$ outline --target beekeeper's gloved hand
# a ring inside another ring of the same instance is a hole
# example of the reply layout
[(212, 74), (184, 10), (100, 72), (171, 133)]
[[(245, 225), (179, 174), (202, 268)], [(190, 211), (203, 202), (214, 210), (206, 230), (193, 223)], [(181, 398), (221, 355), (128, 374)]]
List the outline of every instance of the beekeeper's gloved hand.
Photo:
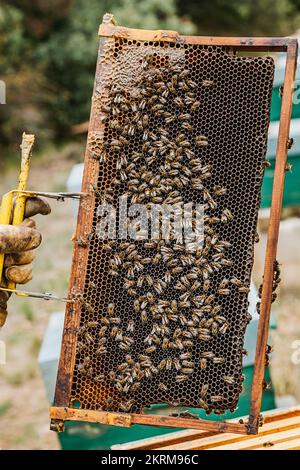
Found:
[[(24, 220), (21, 224), (16, 226), (8, 225), (0, 225), (0, 253), (5, 253), (4, 277), (1, 281), (1, 286), (6, 288), (7, 281), (11, 281), (17, 284), (24, 284), (28, 282), (32, 279), (32, 265), (35, 255), (34, 250), (40, 245), (42, 238), (40, 233), (36, 228), (35, 221), (29, 218), (37, 214), (48, 215), (51, 211), (50, 205), (45, 200), (34, 197), (27, 199), (25, 209), (25, 216)], [(9, 292), (0, 291), (0, 328), (4, 325), (7, 315), (7, 302), (10, 296)]]

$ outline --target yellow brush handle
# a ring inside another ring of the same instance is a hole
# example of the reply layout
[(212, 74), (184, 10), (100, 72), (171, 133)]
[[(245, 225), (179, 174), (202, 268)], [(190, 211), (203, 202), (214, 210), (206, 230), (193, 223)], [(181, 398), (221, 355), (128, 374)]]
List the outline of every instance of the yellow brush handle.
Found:
[[(30, 160), (33, 146), (35, 138), (34, 135), (27, 134), (24, 132), (22, 137), (21, 150), (21, 167), (19, 176), (19, 180), (17, 190), (20, 191), (24, 191), (26, 190), (29, 171)], [(14, 225), (18, 225), (23, 222), (24, 218), (26, 200), (26, 196), (17, 193), (13, 211), (12, 224)], [(8, 286), (9, 289), (15, 289), (15, 283), (9, 281)]]
[[(10, 224), (10, 220), (13, 203), (13, 192), (9, 192), (3, 196), (1, 203), (0, 212), (0, 224), (4, 224), (5, 225)], [(1, 282), (3, 274), (4, 264), (4, 257), (5, 255), (0, 253), (0, 282)]]

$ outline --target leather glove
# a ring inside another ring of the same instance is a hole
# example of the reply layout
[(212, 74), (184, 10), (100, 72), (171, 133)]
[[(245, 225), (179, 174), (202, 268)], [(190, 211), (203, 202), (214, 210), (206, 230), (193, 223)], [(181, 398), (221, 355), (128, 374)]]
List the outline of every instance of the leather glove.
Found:
[[(0, 253), (6, 254), (4, 268), (4, 279), (1, 280), (1, 286), (6, 288), (7, 281), (11, 281), (17, 284), (24, 284), (28, 282), (32, 279), (32, 265), (35, 255), (34, 250), (40, 245), (42, 238), (36, 227), (35, 221), (29, 218), (37, 214), (48, 215), (51, 211), (50, 205), (45, 200), (35, 197), (27, 199), (25, 209), (25, 219), (21, 224), (16, 226), (8, 225), (0, 225)], [(10, 296), (9, 292), (0, 291), (0, 328), (4, 325), (7, 315), (7, 302)]]

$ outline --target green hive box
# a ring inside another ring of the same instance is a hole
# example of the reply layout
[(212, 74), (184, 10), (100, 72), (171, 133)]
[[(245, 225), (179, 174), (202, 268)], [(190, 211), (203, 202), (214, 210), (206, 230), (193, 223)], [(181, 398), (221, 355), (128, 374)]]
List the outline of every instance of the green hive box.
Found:
[[(300, 68), (298, 68), (296, 75), (295, 90), (293, 102), (292, 117), (290, 131), (290, 135), (294, 140), (294, 144), (288, 153), (288, 161), (292, 166), (292, 170), (286, 173), (284, 193), (283, 206), (288, 207), (300, 205), (300, 186), (299, 182), (300, 174)], [(280, 88), (284, 80), (284, 73), (285, 61), (280, 56), (276, 63), (274, 83), (271, 105), (271, 119), (269, 135), (267, 157), (271, 164), (270, 168), (266, 168), (263, 182), (262, 193), (261, 207), (266, 208), (270, 207), (271, 201), (272, 189), (275, 161), (277, 137), (281, 107), (281, 103)]]
[[(288, 152), (288, 162), (292, 165), (292, 169), (286, 173), (285, 182), (283, 203), (283, 207), (300, 206), (300, 186), (299, 182), (300, 176), (300, 104), (293, 104), (293, 119), (291, 120), (290, 131), (290, 137), (292, 137), (294, 141), (292, 148)], [(267, 158), (270, 162), (271, 166), (265, 169), (265, 173), (263, 181), (262, 192), (261, 208), (266, 208), (270, 207), (276, 154), (277, 139), (279, 124), (279, 120), (272, 120), (273, 116), (279, 119), (280, 113), (281, 99), (278, 94), (278, 89), (274, 90), (272, 98), (272, 104), (271, 121), (269, 130), (269, 134), (267, 154)]]

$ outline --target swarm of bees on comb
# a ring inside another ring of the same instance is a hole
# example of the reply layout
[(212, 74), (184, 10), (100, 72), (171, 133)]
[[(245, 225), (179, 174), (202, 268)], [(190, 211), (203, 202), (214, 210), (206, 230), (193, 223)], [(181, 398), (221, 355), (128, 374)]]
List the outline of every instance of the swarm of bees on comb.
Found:
[[(85, 297), (78, 300), (93, 319), (81, 325), (78, 332), (77, 351), (81, 360), (76, 364), (77, 372), (83, 379), (108, 391), (97, 409), (128, 412), (142, 412), (141, 395), (148, 388), (155, 387), (156, 402), (164, 402), (174, 406), (191, 406), (204, 409), (208, 413), (222, 414), (228, 409), (233, 412), (242, 386), (242, 376), (238, 373), (229, 374), (228, 359), (221, 354), (221, 348), (213, 347), (217, 339), (231, 334), (231, 326), (223, 307), (223, 299), (232, 294), (248, 298), (250, 278), (240, 279), (232, 275), (231, 243), (221, 236), (222, 227), (230, 224), (235, 216), (231, 208), (225, 206), (227, 190), (223, 185), (209, 183), (214, 171), (213, 165), (206, 162), (205, 154), (211, 143), (207, 136), (198, 132), (194, 118), (201, 107), (198, 84), (192, 80), (190, 70), (184, 65), (166, 63), (158, 68), (154, 64), (154, 54), (147, 54), (142, 59), (140, 82), (133, 96), (131, 88), (115, 83), (108, 84), (107, 98), (101, 109), (101, 124), (115, 136), (109, 140), (93, 136), (89, 147), (90, 158), (98, 160), (102, 166), (114, 160), (116, 171), (110, 186), (97, 195), (101, 203), (116, 204), (115, 190), (126, 195), (130, 204), (144, 204), (150, 221), (152, 204), (168, 204), (178, 208), (191, 200), (204, 205), (204, 242), (201, 248), (195, 249), (187, 243), (172, 238), (125, 240), (104, 240), (101, 248), (110, 261), (108, 275), (112, 282), (121, 283), (130, 311), (123, 317), (116, 302), (108, 302), (99, 315)], [(193, 383), (198, 385), (197, 399), (187, 403), (184, 393), (174, 398), (174, 390), (188, 390)], [(205, 378), (210, 371), (216, 375), (227, 395), (217, 394)], [(202, 90), (214, 92), (215, 80), (203, 79), (200, 84)], [(107, 372), (100, 366), (113, 357), (114, 366)], [(245, 323), (250, 322), (251, 316), (247, 313)], [(89, 283), (89, 289), (97, 289), (96, 285)], [(243, 354), (242, 344), (237, 343)], [(91, 358), (90, 350), (96, 351)], [(146, 395), (144, 402), (149, 405)]]

